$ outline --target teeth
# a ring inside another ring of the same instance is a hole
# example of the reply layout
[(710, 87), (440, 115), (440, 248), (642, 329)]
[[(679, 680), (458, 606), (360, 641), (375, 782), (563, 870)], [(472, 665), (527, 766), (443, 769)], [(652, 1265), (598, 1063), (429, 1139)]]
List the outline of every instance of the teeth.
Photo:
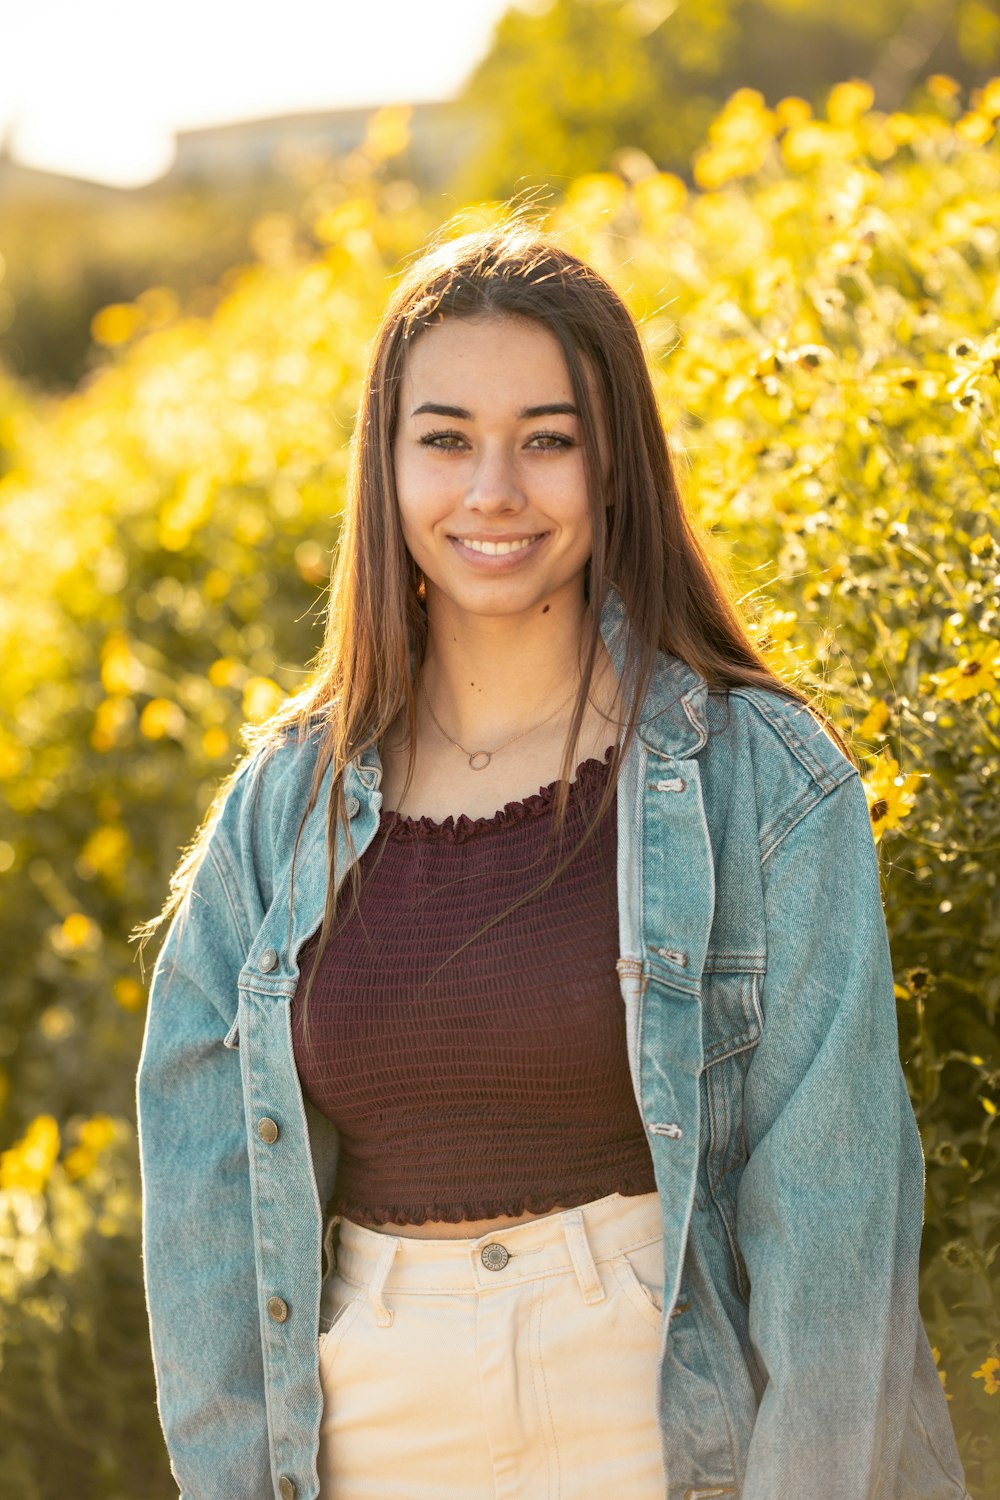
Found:
[(519, 540), (508, 542), (490, 542), (467, 539), (462, 539), (462, 544), (472, 550), (489, 555), (503, 555), (514, 551), (521, 550), (532, 543), (537, 537), (530, 537)]

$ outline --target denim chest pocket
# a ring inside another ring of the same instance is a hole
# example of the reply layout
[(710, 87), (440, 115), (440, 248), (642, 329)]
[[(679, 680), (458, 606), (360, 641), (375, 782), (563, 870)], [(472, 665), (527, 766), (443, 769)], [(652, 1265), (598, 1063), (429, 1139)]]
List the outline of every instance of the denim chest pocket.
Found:
[(702, 1016), (704, 1048), (704, 1064), (701, 1084), (704, 1154), (697, 1187), (696, 1206), (704, 1210), (712, 1203), (723, 1221), (736, 1269), (738, 1288), (744, 1299), (749, 1297), (749, 1282), (736, 1237), (736, 1192), (748, 1155), (743, 1119), (743, 1097), (746, 1074), (763, 1030), (762, 992), (764, 972), (753, 970), (706, 970), (704, 977)]

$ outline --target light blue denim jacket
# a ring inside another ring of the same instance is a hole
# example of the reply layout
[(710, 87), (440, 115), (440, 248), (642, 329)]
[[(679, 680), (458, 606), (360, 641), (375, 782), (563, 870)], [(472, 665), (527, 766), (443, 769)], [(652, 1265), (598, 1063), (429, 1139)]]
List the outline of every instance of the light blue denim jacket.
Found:
[[(662, 1343), (657, 1384), (668, 1500), (960, 1500), (968, 1494), (917, 1298), (923, 1195), (922, 1150), (899, 1059), (892, 970), (868, 809), (859, 775), (808, 711), (775, 692), (749, 687), (718, 693), (679, 658), (662, 656), (618, 785), (619, 972), (633, 1082), (651, 1148), (662, 1209), (665, 1273)], [(183, 1500), (314, 1500), (322, 1397), (317, 1365), (324, 1205), (333, 1191), (338, 1133), (301, 1095), (289, 1025), (300, 948), (320, 924), (327, 883), (326, 813), (331, 772), (300, 839), (293, 893), (288, 868), (319, 742), (317, 734), (252, 760), (234, 784), (186, 902), (172, 923), (154, 969), (138, 1084), (146, 1282), (161, 1421)], [(377, 833), (381, 765), (373, 751), (348, 770), (345, 788), (358, 855)], [(612, 591), (602, 613), (601, 632), (621, 676), (625, 625), (620, 597)], [(338, 881), (348, 866), (342, 846), (335, 861)]]

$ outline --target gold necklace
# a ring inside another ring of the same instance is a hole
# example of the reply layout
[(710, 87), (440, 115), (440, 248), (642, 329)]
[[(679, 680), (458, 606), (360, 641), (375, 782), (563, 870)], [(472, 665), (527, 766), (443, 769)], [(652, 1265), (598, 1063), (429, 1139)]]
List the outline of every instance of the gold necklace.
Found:
[(493, 756), (513, 742), (549, 722), (572, 699), (573, 693), (561, 703), (545, 718), (527, 729), (512, 736), (492, 751), (482, 749), (471, 752), (448, 735), (439, 722), (425, 693), (424, 701), (434, 724), (448, 742), (467, 756), (470, 768), (474, 770), (484, 770), (490, 763)]

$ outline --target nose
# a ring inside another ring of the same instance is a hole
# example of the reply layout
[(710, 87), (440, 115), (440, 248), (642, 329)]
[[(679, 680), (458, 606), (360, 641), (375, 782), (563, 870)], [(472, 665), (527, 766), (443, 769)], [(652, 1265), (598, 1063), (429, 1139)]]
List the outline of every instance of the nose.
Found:
[(463, 503), (468, 509), (484, 514), (497, 514), (515, 512), (526, 506), (526, 498), (521, 487), (514, 456), (508, 448), (498, 445), (483, 447)]

